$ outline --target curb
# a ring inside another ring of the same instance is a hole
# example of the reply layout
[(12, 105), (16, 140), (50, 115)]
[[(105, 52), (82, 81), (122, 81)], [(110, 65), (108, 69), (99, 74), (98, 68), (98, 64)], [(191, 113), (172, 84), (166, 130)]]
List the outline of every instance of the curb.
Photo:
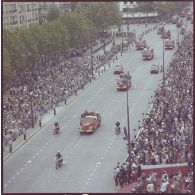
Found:
[[(21, 143), (16, 146), (12, 152), (13, 153), (9, 153), (3, 157), (3, 161), (5, 161), (23, 145), (28, 141), (38, 132), (45, 126), (54, 118), (52, 116), (52, 119), (47, 122), (36, 130), (29, 135), (27, 139), (22, 141)], [(69, 104), (77, 97), (82, 94), (84, 90), (81, 90), (81, 88), (78, 92), (78, 94), (73, 96), (74, 97), (71, 97), (69, 101), (66, 103)], [(102, 74), (101, 75), (94, 79), (92, 79), (92, 81), (88, 83), (84, 89), (86, 89), (91, 86), (91, 84), (95, 82), (98, 78), (99, 79)], [(105, 72), (107, 72), (110, 68), (110, 67), (104, 71)]]

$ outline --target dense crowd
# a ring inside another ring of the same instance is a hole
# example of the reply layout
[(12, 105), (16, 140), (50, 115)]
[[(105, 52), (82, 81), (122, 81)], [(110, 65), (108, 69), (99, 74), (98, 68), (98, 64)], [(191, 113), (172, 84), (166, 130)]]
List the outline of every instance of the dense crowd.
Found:
[[(83, 48), (75, 49), (71, 49), (62, 55), (57, 56), (53, 59), (43, 55), (35, 69), (29, 66), (27, 70), (16, 72), (16, 79), (9, 89), (9, 94), (4, 95), (3, 100), (3, 133), (6, 146), (11, 135), (13, 141), (17, 135), (22, 133), (22, 126), (26, 129), (30, 128), (32, 124), (32, 115), (35, 122), (45, 113), (51, 109), (55, 108), (59, 102), (66, 101), (70, 96), (74, 94), (76, 95), (78, 90), (83, 89), (86, 84), (92, 80), (92, 63), (93, 65), (93, 72), (100, 72), (100, 67), (111, 60), (113, 56), (120, 51), (120, 44), (117, 44), (112, 47), (110, 51), (106, 51), (103, 55), (91, 56), (91, 50), (90, 46)], [(96, 47), (103, 47), (99, 40), (93, 44), (93, 53)], [(105, 37), (105, 45), (110, 44), (110, 36)], [(33, 115), (31, 114), (33, 109)]]
[[(191, 173), (193, 164), (193, 141), (192, 100), (193, 94), (192, 90), (193, 76), (193, 69), (192, 71), (193, 63), (193, 36), (192, 32), (190, 32), (185, 35), (178, 49), (175, 53), (169, 66), (165, 74), (165, 82), (162, 81), (159, 85), (159, 87), (155, 92), (154, 98), (152, 102), (152, 108), (140, 123), (138, 136), (131, 145), (131, 163), (132, 169), (138, 165), (148, 165), (171, 164), (188, 162), (189, 175)], [(141, 179), (139, 179), (138, 186), (143, 185)], [(186, 182), (186, 189), (191, 187), (187, 186), (192, 185), (190, 181), (188, 185)], [(131, 175), (133, 178), (133, 170)], [(163, 181), (160, 183), (164, 183), (164, 179)]]

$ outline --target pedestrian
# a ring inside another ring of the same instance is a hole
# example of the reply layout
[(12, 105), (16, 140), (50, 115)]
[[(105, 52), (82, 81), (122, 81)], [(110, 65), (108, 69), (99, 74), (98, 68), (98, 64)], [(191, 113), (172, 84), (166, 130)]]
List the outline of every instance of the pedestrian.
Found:
[(124, 132), (123, 139), (126, 140), (127, 138), (127, 131), (125, 125), (124, 128)]
[(12, 142), (13, 142), (11, 137), (10, 137), (8, 142), (9, 148), (9, 152), (12, 153)]
[(115, 186), (118, 186), (118, 173), (115, 167), (114, 170), (114, 174)]
[(54, 103), (53, 106), (54, 115), (56, 115), (56, 105)]
[(23, 124), (22, 131), (22, 132), (24, 136), (24, 140), (26, 140), (26, 129)]
[(64, 93), (64, 100), (65, 106), (67, 103), (67, 95), (65, 91)]

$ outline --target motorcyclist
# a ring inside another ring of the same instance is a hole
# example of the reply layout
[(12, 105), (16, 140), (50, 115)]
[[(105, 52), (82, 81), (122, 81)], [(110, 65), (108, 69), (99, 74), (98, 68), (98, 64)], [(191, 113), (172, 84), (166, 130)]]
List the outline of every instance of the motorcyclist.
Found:
[(115, 127), (120, 127), (120, 122), (117, 120), (115, 124), (117, 126)]
[(58, 151), (56, 155), (56, 170), (63, 162), (63, 161), (61, 153)]
[(118, 121), (116, 121), (115, 126), (116, 135), (120, 134), (120, 122)]
[(59, 124), (58, 122), (55, 122), (54, 125), (53, 129), (54, 127), (54, 135), (58, 134), (60, 129)]

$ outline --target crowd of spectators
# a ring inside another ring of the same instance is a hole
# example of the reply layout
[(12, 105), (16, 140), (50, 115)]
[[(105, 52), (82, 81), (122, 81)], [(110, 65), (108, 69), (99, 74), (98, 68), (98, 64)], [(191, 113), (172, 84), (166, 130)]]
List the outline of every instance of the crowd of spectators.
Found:
[[(139, 120), (139, 130), (137, 136), (131, 144), (131, 166), (136, 165), (157, 165), (182, 163), (186, 162), (188, 165), (189, 174), (186, 178), (185, 183), (185, 189), (191, 191), (192, 181), (193, 151), (193, 125), (192, 114), (193, 110), (192, 105), (193, 91), (192, 87), (193, 79), (193, 35), (191, 31), (185, 35), (173, 57), (168, 68), (165, 73), (165, 79), (159, 84), (159, 88), (155, 92), (152, 102), (152, 109), (147, 113), (142, 122)], [(178, 178), (173, 177), (172, 192), (178, 192), (177, 186)], [(159, 191), (165, 188), (166, 183), (165, 179), (162, 179)], [(148, 181), (148, 192), (153, 189), (153, 184)], [(137, 184), (140, 189), (144, 182), (139, 178), (139, 180)]]
[[(83, 89), (86, 84), (92, 80), (92, 63), (93, 65), (93, 72), (100, 72), (100, 67), (111, 60), (113, 56), (119, 52), (120, 48), (120, 44), (117, 44), (112, 47), (110, 51), (105, 51), (103, 55), (91, 56), (91, 53), (86, 51), (91, 49), (90, 46), (77, 49), (70, 49), (62, 55), (56, 56), (52, 59), (47, 56), (43, 55), (35, 68), (29, 66), (25, 70), (16, 72), (16, 79), (9, 89), (9, 93), (4, 95), (3, 100), (3, 132), (5, 145), (7, 145), (11, 135), (13, 142), (18, 134), (22, 134), (22, 125), (27, 129), (32, 126), (32, 116), (33, 118), (34, 124), (43, 114), (56, 107), (60, 102), (65, 101), (72, 95), (76, 95), (78, 90)], [(94, 48), (101, 41), (99, 40), (92, 44)], [(109, 42), (109, 39), (106, 39), (106, 46)], [(31, 114), (33, 109), (33, 115)], [(102, 48), (102, 44), (100, 44)]]

